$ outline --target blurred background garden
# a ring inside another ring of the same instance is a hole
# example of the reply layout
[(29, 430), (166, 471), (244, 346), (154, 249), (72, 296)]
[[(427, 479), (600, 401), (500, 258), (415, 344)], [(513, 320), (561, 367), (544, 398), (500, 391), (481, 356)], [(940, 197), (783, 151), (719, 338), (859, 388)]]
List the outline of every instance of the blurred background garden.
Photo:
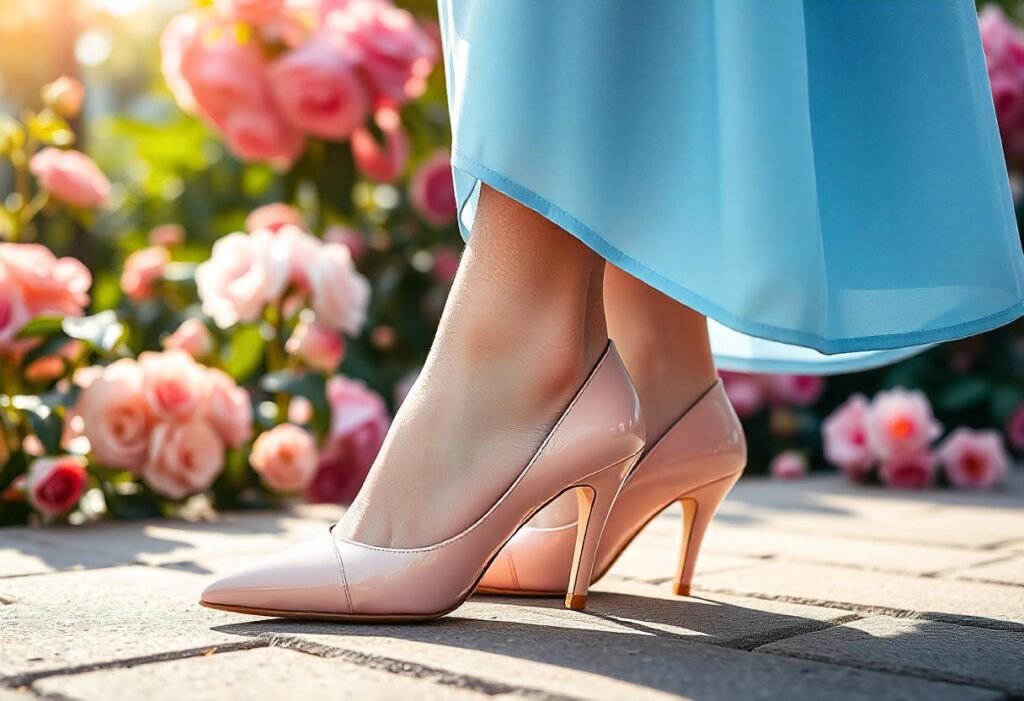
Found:
[[(292, 498), (343, 503), (353, 498), (428, 350), (462, 249), (448, 162), (449, 128), (435, 2), (424, 0), (0, 0), (0, 403), (0, 524), (170, 515), (182, 511), (264, 507)], [(995, 488), (1024, 452), (1024, 322), (988, 334), (939, 346), (894, 366), (854, 375), (822, 377), (724, 374), (727, 389), (748, 430), (751, 472), (795, 480), (810, 470), (841, 470), (866, 488)], [(1024, 2), (1008, 0), (982, 7), (982, 34), (1014, 193), (1023, 192), (1016, 175), (1024, 159)]]

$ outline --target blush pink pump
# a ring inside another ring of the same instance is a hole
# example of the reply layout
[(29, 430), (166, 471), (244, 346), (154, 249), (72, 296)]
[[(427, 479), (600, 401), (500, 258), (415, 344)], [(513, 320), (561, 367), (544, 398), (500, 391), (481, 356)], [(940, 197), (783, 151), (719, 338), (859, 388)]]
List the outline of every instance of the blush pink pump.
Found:
[[(683, 535), (674, 587), (676, 595), (689, 595), (701, 543), (716, 510), (740, 476), (746, 464), (746, 445), (742, 427), (719, 380), (691, 407), (641, 459), (623, 487), (608, 518), (596, 555), (593, 582), (604, 576), (629, 544), (655, 516), (675, 502), (681, 502), (683, 513)], [(578, 529), (575, 511), (561, 498), (547, 508), (539, 518), (519, 531), (503, 550), (480, 582), (477, 592), (493, 594), (547, 596), (561, 594), (566, 580), (566, 562)]]
[(432, 546), (403, 549), (378, 547), (340, 538), (329, 527), (311, 539), (214, 582), (201, 595), (202, 606), (250, 614), (293, 618), (368, 621), (405, 621), (438, 618), (455, 609), (471, 595), (484, 573), (504, 545), (536, 513), (563, 493), (574, 488), (578, 497), (574, 541), (565, 552), (563, 589), (569, 609), (583, 609), (603, 527), (623, 482), (632, 469), (644, 445), (644, 427), (637, 393), (612, 343), (528, 464), (496, 503), (480, 505), (480, 518), (464, 531)]

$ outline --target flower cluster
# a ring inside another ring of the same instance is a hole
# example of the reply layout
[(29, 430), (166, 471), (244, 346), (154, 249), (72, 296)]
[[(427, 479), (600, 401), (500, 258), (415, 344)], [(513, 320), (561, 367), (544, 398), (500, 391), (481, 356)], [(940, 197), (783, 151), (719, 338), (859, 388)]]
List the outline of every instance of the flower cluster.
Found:
[(787, 374), (763, 375), (729, 372), (720, 373), (725, 390), (738, 415), (742, 418), (752, 417), (768, 405), (805, 407), (810, 406), (817, 402), (825, 388), (825, 381), (821, 376)]
[(137, 360), (120, 359), (98, 370), (81, 382), (85, 385), (72, 411), (71, 428), (87, 438), (92, 459), (101, 466), (125, 470), (140, 477), (156, 493), (172, 499), (178, 499), (207, 489), (222, 471), (226, 448), (239, 448), (250, 438), (252, 430), (252, 409), (249, 394), (222, 371), (200, 365), (184, 351), (143, 352)]
[(935, 450), (933, 444), (942, 434), (942, 427), (934, 417), (930, 403), (922, 392), (897, 388), (880, 392), (870, 402), (861, 394), (853, 395), (823, 422), (822, 429), (826, 458), (853, 481), (865, 481), (875, 470), (883, 483), (899, 488), (923, 488), (933, 484), (941, 468), (951, 485), (961, 488), (990, 488), (998, 484), (1009, 469), (1009, 461), (1000, 432), (993, 430), (954, 429)]
[(979, 15), (980, 28), (993, 97), (1004, 148), (1008, 161), (1015, 166), (1024, 166), (1024, 32), (1008, 19), (1003, 11), (996, 4), (987, 4)]
[[(371, 179), (392, 180), (404, 166), (410, 149), (395, 108), (420, 95), (437, 59), (437, 45), (409, 13), (393, 6), (389, 0), (219, 0), (210, 8), (176, 16), (161, 39), (163, 74), (181, 108), (198, 115), (221, 132), (230, 149), (244, 161), (265, 161), (287, 167), (302, 153), (307, 136), (339, 142), (350, 138), (356, 162)], [(382, 147), (365, 126), (371, 115), (386, 142)]]

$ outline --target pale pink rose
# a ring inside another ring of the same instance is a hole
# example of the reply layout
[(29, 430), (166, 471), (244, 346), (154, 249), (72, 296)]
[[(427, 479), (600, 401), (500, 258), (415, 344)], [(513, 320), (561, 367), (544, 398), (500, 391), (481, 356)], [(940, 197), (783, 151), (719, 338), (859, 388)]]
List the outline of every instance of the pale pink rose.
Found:
[(232, 233), (215, 242), (210, 259), (199, 265), (196, 272), (197, 291), (202, 302), (203, 311), (222, 328), (227, 328), (240, 322), (250, 322), (260, 318), (267, 304), (278, 299), (284, 291), (290, 276), (290, 260), (288, 246), (267, 230), (258, 230), (250, 234)]
[(328, 402), (331, 408), (331, 424), (316, 474), (306, 492), (307, 499), (312, 502), (334, 503), (349, 502), (355, 497), (382, 445), (390, 423), (390, 418), (382, 398), (359, 381), (337, 376), (328, 381), (326, 390)]
[(453, 281), (458, 269), (460, 261), (460, 256), (458, 252), (447, 248), (438, 249), (434, 254), (434, 259), (431, 271), (436, 280), (444, 284), (449, 284)]
[(303, 150), (305, 143), (302, 134), (287, 124), (277, 112), (266, 107), (261, 107), (254, 109), (239, 109), (227, 117), (222, 128), (225, 140), (233, 153), (244, 162), (265, 161), (278, 168), (287, 168), (296, 160)]
[(774, 400), (787, 404), (799, 406), (809, 406), (814, 404), (820, 397), (824, 390), (825, 382), (822, 377), (813, 375), (801, 375), (787, 374), (785, 375), (772, 375), (769, 380), (771, 396)]
[(382, 108), (375, 113), (374, 120), (384, 136), (385, 143), (383, 147), (367, 128), (358, 128), (352, 133), (351, 145), (353, 156), (357, 167), (372, 180), (386, 183), (395, 181), (407, 167), (410, 149), (409, 140), (402, 125), (398, 112), (391, 108)]
[(148, 450), (152, 419), (147, 401), (143, 391), (143, 372), (138, 363), (129, 359), (121, 359), (107, 366), (81, 392), (73, 411), (82, 418), (82, 433), (89, 440), (91, 452), (95, 460), (104, 467), (119, 468), (137, 472), (143, 463)]
[(343, 331), (353, 335), (358, 334), (365, 320), (370, 293), (370, 284), (355, 268), (349, 250), (340, 244), (325, 244), (307, 271), (312, 297), (312, 306), (318, 324)]
[(201, 358), (210, 355), (213, 350), (213, 340), (208, 328), (200, 319), (190, 318), (182, 322), (176, 330), (163, 339), (163, 346), (165, 350), (182, 350), (194, 358)]
[(987, 3), (979, 14), (979, 28), (987, 63), (990, 72), (1005, 69), (1024, 69), (1024, 33), (1013, 22), (1009, 20), (1001, 8), (993, 3)]
[(883, 460), (880, 465), (879, 476), (882, 482), (888, 486), (903, 489), (922, 489), (933, 485), (936, 474), (936, 455), (926, 448), (921, 448), (915, 452), (904, 454), (895, 454)]
[(300, 323), (286, 343), (286, 350), (290, 353), (297, 356), (309, 367), (320, 372), (327, 374), (333, 373), (340, 365), (344, 356), (345, 346), (343, 339), (337, 331), (315, 324), (308, 325), (304, 323)]
[(763, 382), (760, 377), (751, 374), (721, 371), (720, 375), (726, 393), (733, 407), (740, 418), (748, 418), (758, 413), (764, 407), (766, 400), (766, 390)]
[(71, 510), (79, 502), (88, 478), (85, 466), (85, 460), (77, 456), (62, 456), (50, 458), (42, 458), (32, 461), (25, 484), (29, 502), (36, 510), (49, 517), (57, 516)]
[(1024, 404), (1020, 404), (1007, 420), (1006, 429), (1006, 434), (1010, 444), (1015, 449), (1020, 452), (1024, 452)]
[(203, 23), (197, 13), (181, 13), (174, 16), (167, 25), (160, 38), (161, 70), (163, 77), (179, 107), (190, 114), (197, 112), (197, 104), (188, 81), (183, 75), (182, 70), (185, 57), (201, 39)]
[(208, 420), (225, 444), (232, 448), (239, 448), (252, 436), (252, 403), (248, 392), (245, 388), (238, 386), (230, 376), (218, 369), (207, 368), (204, 381), (207, 391), (205, 407)]
[(7, 279), (20, 287), (29, 315), (56, 314), (70, 316), (80, 316), (89, 302), (88, 291), (92, 283), (90, 271), (78, 260), (70, 257), (58, 258), (45, 246), (38, 244), (24, 244), (0, 243), (0, 266), (6, 271)]
[(21, 329), (31, 318), (20, 286), (0, 260), (0, 353), (17, 350), (23, 345), (15, 341), (15, 337)]
[(308, 293), (310, 289), (309, 274), (309, 268), (320, 254), (322, 249), (322, 244), (321, 240), (301, 228), (290, 225), (283, 225), (277, 231), (276, 236), (279, 244), (285, 252), (288, 262), (290, 284), (294, 285), (303, 294)]
[(916, 454), (926, 449), (941, 433), (942, 427), (934, 418), (931, 406), (923, 392), (896, 388), (891, 390), (879, 392), (872, 401), (867, 422), (868, 442), (876, 456), (885, 459)]
[(281, 424), (259, 435), (253, 443), (250, 459), (251, 465), (267, 486), (274, 490), (284, 492), (294, 492), (304, 489), (312, 479), (317, 468), (318, 457), (314, 439), (308, 431), (291, 424)]
[(170, 260), (170, 255), (167, 249), (160, 246), (151, 246), (131, 253), (125, 261), (120, 283), (122, 291), (131, 299), (137, 302), (151, 299), (155, 293), (155, 286), (162, 278), (166, 267)]
[(206, 393), (204, 368), (196, 363), (192, 357), (182, 350), (170, 350), (161, 353), (145, 352), (139, 356), (138, 363), (143, 373), (143, 393), (146, 398), (152, 414), (160, 420), (179, 418), (194, 415), (201, 407)]
[(278, 105), (287, 120), (296, 128), (313, 135), (334, 140), (346, 139), (366, 118), (369, 108), (366, 92), (353, 69), (351, 58), (345, 48), (321, 37), (281, 56), (270, 66), (270, 83)]
[(294, 424), (301, 425), (309, 424), (312, 420), (314, 415), (314, 408), (312, 403), (308, 398), (300, 396), (293, 396), (289, 402), (287, 414), (288, 421)]
[(974, 430), (966, 428), (957, 428), (945, 439), (938, 450), (939, 459), (951, 484), (955, 487), (969, 489), (990, 489), (998, 484), (1005, 476), (1009, 470), (1010, 461), (1004, 447), (1002, 438), (997, 430)]
[(772, 478), (780, 480), (794, 480), (799, 479), (805, 476), (808, 468), (806, 458), (802, 452), (791, 450), (777, 454), (770, 464), (769, 469)]
[(91, 158), (76, 150), (63, 150), (51, 147), (47, 147), (36, 153), (30, 160), (29, 168), (41, 187), (50, 193), (55, 199), (72, 206), (93, 209), (103, 206), (108, 200), (111, 188), (110, 182)]
[(168, 498), (176, 500), (208, 489), (223, 469), (224, 459), (224, 445), (212, 427), (200, 418), (188, 418), (184, 420), (159, 423), (153, 430), (148, 458), (142, 471), (144, 482), (157, 493)]
[(181, 244), (185, 238), (185, 229), (179, 224), (164, 224), (154, 227), (149, 234), (148, 239), (150, 246), (161, 246), (167, 248), (172, 248)]
[(364, 236), (360, 231), (339, 225), (334, 225), (327, 228), (323, 234), (323, 239), (325, 243), (337, 243), (343, 245), (348, 248), (352, 257), (355, 262), (359, 262), (369, 250)]
[(417, 168), (410, 181), (408, 188), (410, 203), (415, 211), (426, 221), (434, 227), (441, 227), (449, 225), (456, 219), (456, 200), (449, 153), (444, 150), (436, 152)]
[(867, 423), (870, 407), (868, 400), (862, 394), (854, 394), (827, 417), (822, 424), (822, 434), (826, 459), (853, 481), (863, 481), (871, 472), (875, 459), (868, 442)]
[(436, 47), (409, 12), (378, 0), (351, 0), (340, 11), (327, 13), (325, 25), (328, 32), (341, 34), (347, 44), (357, 49), (359, 65), (371, 87), (376, 105), (404, 103), (421, 95), (425, 89), (426, 81), (437, 59)]
[(284, 226), (294, 226), (304, 230), (307, 228), (303, 217), (299, 210), (292, 206), (284, 203), (271, 203), (254, 209), (245, 219), (245, 230), (251, 233), (259, 229), (266, 229), (275, 233)]
[(85, 96), (85, 89), (81, 82), (74, 78), (67, 76), (62, 76), (56, 80), (44, 86), (42, 92), (44, 100), (57, 114), (68, 119), (78, 116), (82, 108)]
[(258, 25), (276, 20), (282, 15), (286, 5), (285, 0), (216, 0), (215, 6), (219, 11), (240, 21)]
[(188, 86), (197, 111), (211, 123), (223, 129), (228, 117), (240, 110), (260, 110), (271, 103), (266, 73), (266, 60), (257, 42), (242, 42), (237, 39), (230, 22), (208, 18), (196, 20), (196, 25), (181, 28), (174, 49), (181, 52), (178, 58), (178, 70), (182, 79)]

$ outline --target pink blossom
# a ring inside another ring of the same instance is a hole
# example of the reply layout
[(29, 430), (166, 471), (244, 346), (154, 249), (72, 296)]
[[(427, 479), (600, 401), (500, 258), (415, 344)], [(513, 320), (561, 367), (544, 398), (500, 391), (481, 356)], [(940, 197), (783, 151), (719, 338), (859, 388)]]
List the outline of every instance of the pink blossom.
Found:
[(926, 449), (941, 433), (942, 427), (934, 418), (931, 406), (926, 396), (922, 392), (896, 388), (891, 390), (879, 392), (872, 402), (867, 422), (868, 443), (879, 458), (886, 459), (917, 454)]
[(1015, 449), (1020, 452), (1024, 452), (1024, 403), (1016, 408), (1007, 421), (1006, 427), (1005, 431), (1010, 444)]
[(443, 150), (436, 152), (419, 166), (410, 180), (408, 191), (410, 203), (415, 211), (426, 221), (434, 227), (445, 227), (456, 219), (456, 200), (449, 153)]
[(165, 82), (168, 86), (176, 102), (181, 109), (191, 114), (196, 112), (198, 107), (189, 82), (183, 75), (183, 67), (185, 56), (201, 41), (202, 23), (197, 13), (182, 13), (174, 16), (166, 26), (160, 38), (161, 70)]
[(284, 225), (278, 229), (276, 235), (279, 244), (285, 252), (288, 260), (289, 282), (304, 294), (310, 292), (309, 268), (321, 253), (323, 244), (320, 240), (303, 229), (292, 225)]
[(142, 476), (147, 485), (160, 495), (176, 500), (208, 489), (223, 469), (224, 459), (224, 446), (219, 437), (210, 425), (198, 417), (160, 423), (154, 428), (148, 458), (142, 470)]
[(772, 375), (769, 380), (771, 396), (777, 401), (787, 404), (799, 406), (809, 406), (815, 403), (820, 397), (824, 389), (825, 383), (823, 377), (812, 375), (790, 375)]
[(458, 269), (460, 261), (460, 257), (458, 252), (447, 248), (443, 248), (435, 251), (433, 265), (431, 271), (435, 279), (444, 284), (449, 284), (453, 281)]
[(920, 489), (929, 487), (933, 484), (936, 473), (936, 455), (926, 448), (922, 448), (914, 452), (908, 453), (894, 454), (882, 461), (879, 472), (882, 482), (891, 487), (903, 489)]
[(201, 358), (209, 355), (213, 350), (213, 339), (207, 327), (200, 319), (190, 318), (182, 322), (176, 330), (163, 339), (163, 346), (165, 350), (182, 350), (194, 358)]
[(391, 104), (402, 104), (421, 95), (426, 88), (426, 81), (437, 59), (436, 47), (409, 12), (378, 0), (351, 0), (339, 11), (326, 13), (325, 27), (328, 33), (341, 35), (341, 40), (357, 49), (359, 65), (371, 87), (376, 105)]
[(181, 244), (185, 238), (185, 232), (183, 227), (179, 224), (165, 224), (154, 227), (149, 234), (148, 238), (150, 246), (161, 246), (167, 248), (172, 248)]
[(105, 467), (125, 469), (134, 472), (139, 470), (148, 451), (150, 431), (153, 419), (144, 393), (142, 368), (133, 360), (123, 358), (107, 366), (82, 390), (73, 411), (82, 418), (83, 434), (89, 441), (92, 454), (95, 460)]
[(740, 418), (749, 418), (758, 413), (764, 406), (766, 399), (766, 389), (760, 377), (751, 374), (723, 371), (719, 373), (726, 393), (735, 410)]
[(309, 424), (312, 420), (314, 415), (314, 408), (312, 403), (308, 398), (301, 396), (293, 396), (289, 402), (287, 416), (290, 423), (301, 425)]
[(365, 120), (369, 110), (368, 98), (364, 88), (353, 69), (351, 57), (345, 48), (323, 39), (315, 39), (277, 59), (270, 69), (271, 86), (278, 105), (288, 121), (299, 130), (328, 139), (339, 140), (346, 138)]
[(103, 206), (108, 200), (111, 188), (110, 182), (91, 158), (78, 151), (47, 147), (36, 153), (30, 160), (29, 167), (41, 187), (49, 192), (55, 199), (72, 206), (93, 209)]
[(325, 230), (323, 234), (323, 239), (325, 243), (337, 243), (343, 245), (348, 248), (352, 257), (355, 262), (359, 262), (365, 255), (368, 251), (368, 246), (362, 233), (354, 229), (338, 225), (334, 225)]
[(215, 5), (219, 11), (240, 21), (255, 24), (260, 24), (273, 21), (279, 18), (285, 9), (285, 0), (216, 0)]
[(805, 476), (808, 468), (806, 458), (802, 452), (791, 450), (777, 454), (770, 464), (769, 470), (772, 477), (779, 480), (794, 480), (799, 479)]
[(997, 485), (1005, 476), (1009, 469), (1009, 459), (1004, 447), (1002, 438), (997, 430), (974, 430), (966, 428), (957, 428), (942, 443), (937, 453), (951, 484), (959, 488), (980, 489), (989, 489)]
[(257, 230), (251, 234), (233, 233), (218, 240), (213, 246), (211, 258), (198, 266), (196, 273), (197, 290), (205, 313), (214, 319), (215, 323), (222, 328), (227, 328), (240, 322), (251, 322), (259, 318), (267, 304), (278, 299), (288, 283), (291, 270), (288, 245), (267, 230)]
[(32, 382), (39, 383), (51, 382), (60, 378), (65, 373), (65, 363), (71, 364), (81, 353), (84, 346), (81, 341), (72, 340), (63, 344), (55, 353), (36, 359), (27, 366), (24, 371), (25, 378)]
[(21, 344), (15, 343), (15, 338), (20, 330), (29, 321), (30, 316), (21, 287), (17, 283), (0, 260), (0, 353), (6, 351), (17, 350)]
[(24, 244), (0, 243), (0, 266), (5, 272), (7, 281), (19, 287), (29, 314), (33, 317), (45, 314), (55, 314), (69, 316), (80, 316), (89, 302), (88, 291), (92, 283), (90, 271), (79, 260), (69, 257), (57, 258), (49, 249), (39, 244)]
[(44, 100), (57, 114), (69, 119), (76, 117), (80, 113), (85, 97), (85, 89), (81, 82), (74, 78), (67, 76), (61, 76), (56, 80), (44, 86), (42, 91)]
[(226, 118), (222, 128), (225, 140), (232, 152), (244, 162), (266, 162), (278, 168), (287, 168), (298, 158), (304, 147), (304, 139), (301, 133), (289, 126), (277, 112), (264, 106), (254, 109), (239, 109)]
[(272, 489), (283, 492), (294, 492), (304, 489), (312, 479), (317, 468), (317, 451), (312, 435), (303, 429), (291, 424), (280, 424), (258, 436), (253, 444), (250, 459), (250, 463), (266, 485)]
[(170, 260), (169, 250), (160, 246), (151, 246), (131, 253), (125, 261), (121, 277), (121, 289), (129, 298), (137, 302), (151, 299), (155, 293), (155, 284), (161, 280), (165, 269)]
[(359, 333), (365, 320), (370, 291), (369, 283), (355, 268), (349, 250), (340, 244), (325, 244), (308, 268), (307, 273), (312, 294), (312, 306), (318, 324), (353, 334)]
[(51, 458), (39, 458), (31, 463), (26, 482), (26, 488), (29, 502), (36, 510), (49, 517), (57, 516), (71, 510), (78, 502), (83, 492), (87, 479), (84, 459), (77, 456), (62, 456)]
[(337, 370), (344, 356), (345, 346), (343, 339), (336, 331), (314, 324), (308, 325), (300, 322), (286, 345), (286, 350), (290, 353), (299, 357), (308, 367), (326, 374), (332, 373)]
[(988, 4), (982, 10), (979, 17), (980, 30), (990, 79), (993, 99), (1007, 157), (1013, 163), (1024, 162), (1024, 34), (995, 4)]
[(371, 179), (378, 182), (392, 182), (398, 178), (404, 170), (408, 162), (410, 147), (408, 138), (402, 125), (398, 112), (391, 108), (382, 108), (376, 112), (374, 120), (383, 134), (385, 143), (383, 148), (367, 128), (357, 128), (352, 135), (351, 146), (355, 162), (358, 168)]
[(252, 403), (248, 392), (245, 388), (238, 386), (230, 376), (218, 369), (207, 368), (205, 379), (207, 392), (205, 406), (207, 420), (227, 446), (238, 449), (252, 436)]
[(143, 374), (143, 393), (148, 403), (150, 411), (157, 419), (172, 419), (194, 415), (201, 407), (206, 392), (204, 384), (204, 368), (196, 363), (186, 352), (179, 350), (173, 350), (160, 353), (152, 352), (141, 353), (138, 362)]
[(331, 379), (327, 385), (327, 397), (331, 410), (331, 424), (327, 440), (322, 452), (317, 472), (307, 491), (307, 498), (313, 502), (341, 503), (351, 501), (358, 491), (383, 443), (390, 421), (383, 399), (358, 381), (339, 376)]
[(868, 443), (867, 424), (870, 407), (867, 398), (860, 394), (854, 394), (834, 411), (822, 424), (825, 458), (853, 481), (863, 481), (870, 474), (875, 458)]
[(292, 206), (284, 203), (271, 203), (254, 209), (245, 219), (245, 230), (251, 233), (259, 229), (266, 229), (274, 233), (286, 226), (294, 226), (304, 230), (307, 228), (303, 217), (299, 210)]

